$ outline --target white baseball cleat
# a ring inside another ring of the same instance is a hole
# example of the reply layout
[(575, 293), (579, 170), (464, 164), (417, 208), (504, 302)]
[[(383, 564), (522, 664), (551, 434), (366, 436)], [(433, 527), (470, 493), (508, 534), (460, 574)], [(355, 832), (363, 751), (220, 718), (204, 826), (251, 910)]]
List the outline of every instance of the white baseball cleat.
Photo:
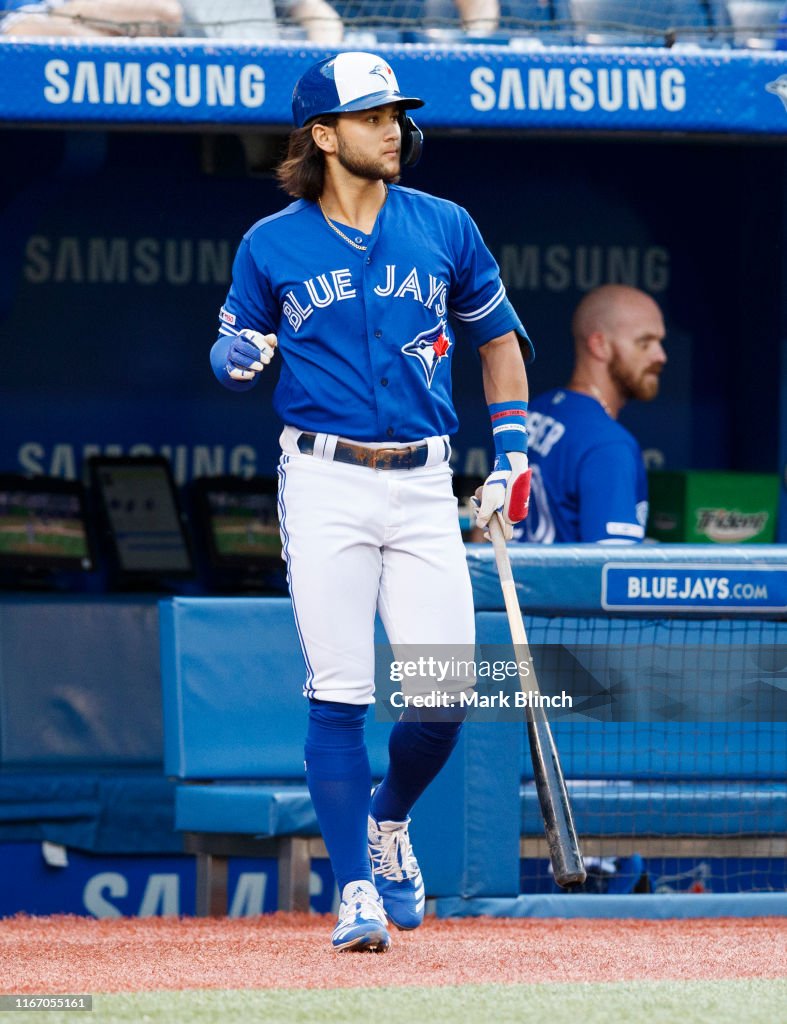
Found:
[(379, 953), (386, 952), (390, 945), (386, 914), (380, 897), (372, 883), (364, 879), (346, 884), (343, 889), (338, 922), (332, 934), (332, 946), (338, 951), (366, 951)]

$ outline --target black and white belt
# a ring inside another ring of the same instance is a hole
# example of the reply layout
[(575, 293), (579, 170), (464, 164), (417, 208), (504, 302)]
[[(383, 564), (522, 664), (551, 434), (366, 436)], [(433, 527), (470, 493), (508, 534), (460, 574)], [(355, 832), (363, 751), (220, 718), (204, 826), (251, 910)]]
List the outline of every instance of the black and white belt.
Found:
[[(422, 467), (426, 465), (429, 453), (429, 444), (425, 441), (417, 444), (401, 447), (375, 448), (339, 440), (336, 444), (333, 456), (333, 461), (379, 470), (408, 470)], [(301, 454), (314, 455), (316, 435), (314, 433), (303, 432), (298, 436), (297, 445)], [(444, 442), (445, 448), (445, 458), (449, 455), (448, 445)]]

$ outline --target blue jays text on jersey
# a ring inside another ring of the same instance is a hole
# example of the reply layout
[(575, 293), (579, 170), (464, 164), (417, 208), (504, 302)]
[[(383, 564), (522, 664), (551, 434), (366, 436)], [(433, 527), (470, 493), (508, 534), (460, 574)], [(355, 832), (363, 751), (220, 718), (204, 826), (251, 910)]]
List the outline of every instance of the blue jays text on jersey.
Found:
[[(453, 326), (460, 323), (463, 337), (477, 347), (512, 330), (526, 339), (526, 333), (508, 299), (497, 266), (468, 213), (456, 204), (407, 188), (392, 185), (370, 236), (341, 225), (343, 235), (331, 227), (316, 204), (302, 199), (255, 224), (244, 237), (235, 258), (232, 285), (220, 315), (220, 333), (229, 339), (244, 328), (277, 335), (281, 366), (273, 403), (282, 421), (304, 430), (333, 433), (359, 441), (413, 441), (424, 437), (454, 433), (458, 425), (451, 395), (450, 367), (455, 341)], [(221, 382), (233, 386), (222, 373), (220, 344), (212, 360)]]
[(610, 544), (640, 542), (644, 537), (648, 506), (646, 474), (639, 445), (629, 431), (610, 417), (595, 398), (565, 389), (554, 389), (531, 401), (528, 414), (529, 458), (532, 474), (530, 511), (527, 520), (515, 530), (515, 539), (543, 543), (567, 543), (598, 542)]

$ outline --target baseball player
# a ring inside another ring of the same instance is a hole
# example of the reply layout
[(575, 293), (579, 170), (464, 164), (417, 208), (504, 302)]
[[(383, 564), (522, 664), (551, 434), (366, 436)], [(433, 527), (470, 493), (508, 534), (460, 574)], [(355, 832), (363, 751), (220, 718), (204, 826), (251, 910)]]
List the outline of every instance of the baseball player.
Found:
[(402, 94), (391, 66), (373, 53), (347, 52), (319, 61), (300, 77), (293, 94), (294, 129), (277, 177), (295, 202), (252, 226), (240, 244), (211, 359), (216, 377), (229, 389), (249, 390), (278, 351), (279, 377), (273, 402), (283, 425), (279, 471), (279, 514), (290, 592), (306, 668), (305, 692), (309, 706), (305, 753), (307, 783), (342, 899), (332, 942), (337, 950), (386, 951), (390, 944), (389, 921), (401, 929), (415, 929), (424, 917), (425, 887), (408, 835), (410, 808), (443, 766), (457, 741), (462, 716), (454, 707), (428, 716), (410, 707), (390, 731), (390, 768), (370, 799), (371, 781), (363, 724), (374, 695), (374, 619), (378, 610), (391, 644), (474, 644), (474, 621), (471, 588), (451, 482), (449, 437), (458, 425), (451, 397), (450, 367), (457, 343), (478, 348), (499, 458), (481, 496), (480, 523), (500, 509), (508, 530), (526, 515), (529, 482), (525, 422), (527, 385), (521, 345), (529, 352), (527, 335), (507, 298), (496, 266), (468, 212), (454, 204), (397, 185), (402, 167), (418, 160), (423, 136), (407, 112), (423, 105), (423, 100)]
[(661, 310), (650, 296), (634, 287), (606, 284), (588, 293), (580, 302), (571, 321), (575, 347), (575, 366), (568, 386), (542, 394), (532, 401), (528, 420), (532, 469), (532, 503), (528, 521), (515, 529), (515, 539), (543, 543), (564, 542), (635, 543), (644, 540), (648, 509), (647, 480), (640, 447), (631, 434), (616, 419), (628, 399), (651, 400), (658, 394), (661, 373), (667, 360), (663, 345), (665, 328)]

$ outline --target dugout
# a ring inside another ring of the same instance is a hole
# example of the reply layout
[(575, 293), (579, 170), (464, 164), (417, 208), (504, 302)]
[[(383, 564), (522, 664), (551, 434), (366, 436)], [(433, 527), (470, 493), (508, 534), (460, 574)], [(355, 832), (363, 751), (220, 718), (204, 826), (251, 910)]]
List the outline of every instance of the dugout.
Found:
[[(430, 99), (419, 119), (428, 137), (425, 158), (403, 181), (468, 206), (498, 259), (510, 294), (537, 347), (530, 383), (534, 392), (564, 380), (570, 363), (568, 315), (583, 291), (607, 279), (629, 282), (652, 292), (666, 310), (670, 362), (657, 403), (627, 409), (624, 418), (656, 464), (665, 467), (783, 472), (787, 455), (787, 264), (783, 247), (787, 212), (787, 109), (778, 92), (787, 59), (779, 52), (558, 46), (526, 51), (501, 42), (487, 45), (377, 44), (412, 91)], [(269, 475), (274, 465), (278, 430), (269, 408), (273, 374), (250, 395), (230, 395), (215, 383), (207, 359), (237, 240), (251, 222), (283, 204), (270, 172), (289, 120), (289, 94), (295, 77), (326, 51), (285, 41), (265, 46), (197, 41), (1, 42), (0, 47), (0, 137), (5, 158), (0, 169), (0, 345), (6, 370), (0, 377), (0, 470), (77, 478), (91, 454), (165, 454), (179, 484), (209, 474)], [(75, 609), (56, 600), (46, 603), (78, 679), (79, 633), (106, 614), (137, 655), (124, 663), (120, 681), (137, 695), (141, 747), (111, 746), (124, 698), (112, 685), (114, 652), (106, 647), (88, 682), (98, 694), (106, 688), (106, 731), (90, 730), (74, 711), (81, 689), (42, 692), (40, 708), (57, 708), (68, 728), (50, 733), (51, 744), (81, 766), (94, 735), (107, 740), (89, 787), (68, 788), (55, 757), (44, 768), (44, 795), (59, 814), (64, 796), (77, 818), (76, 833), (55, 827), (49, 835), (88, 849), (99, 834), (105, 851), (122, 852), (121, 833), (95, 833), (118, 796), (104, 797), (100, 782), (129, 772), (140, 810), (154, 801), (159, 825), (168, 815), (172, 791), (160, 773), (157, 667), (150, 656), (158, 635), (151, 601), (119, 605), (96, 598)], [(455, 390), (462, 426), (456, 442), (458, 472), (483, 475), (491, 449), (477, 366), (458, 345)], [(55, 676), (56, 645), (21, 645), (15, 623), (40, 636), (39, 602), (10, 598), (0, 650), (6, 679)], [(29, 764), (34, 735), (4, 733), (4, 781), (15, 794)], [(135, 851), (161, 854), (175, 851), (137, 815)], [(779, 540), (787, 540), (784, 508)]]
[[(777, 89), (787, 59), (782, 52), (697, 49), (544, 47), (526, 52), (511, 45), (420, 45), (379, 45), (411, 89), (429, 100), (419, 117), (428, 137), (425, 157), (402, 181), (455, 200), (471, 209), (501, 267), (510, 296), (535, 341), (537, 357), (529, 373), (534, 394), (566, 379), (572, 358), (567, 319), (582, 292), (602, 281), (625, 281), (650, 291), (666, 310), (669, 361), (657, 402), (632, 404), (621, 417), (641, 441), (653, 468), (783, 472), (787, 448), (785, 363), (785, 223), (787, 109)], [(166, 454), (179, 484), (211, 474), (271, 475), (277, 455), (277, 427), (269, 403), (275, 373), (242, 397), (217, 388), (206, 363), (234, 252), (243, 230), (284, 202), (270, 174), (287, 129), (292, 81), (322, 50), (282, 43), (260, 46), (192, 41), (0, 42), (0, 131), (3, 142), (0, 301), (0, 341), (8, 370), (1, 379), (0, 469), (75, 477), (90, 454)], [(455, 441), (457, 473), (483, 476), (491, 450), (477, 364), (461, 345), (456, 346), (455, 395), (462, 425)]]

